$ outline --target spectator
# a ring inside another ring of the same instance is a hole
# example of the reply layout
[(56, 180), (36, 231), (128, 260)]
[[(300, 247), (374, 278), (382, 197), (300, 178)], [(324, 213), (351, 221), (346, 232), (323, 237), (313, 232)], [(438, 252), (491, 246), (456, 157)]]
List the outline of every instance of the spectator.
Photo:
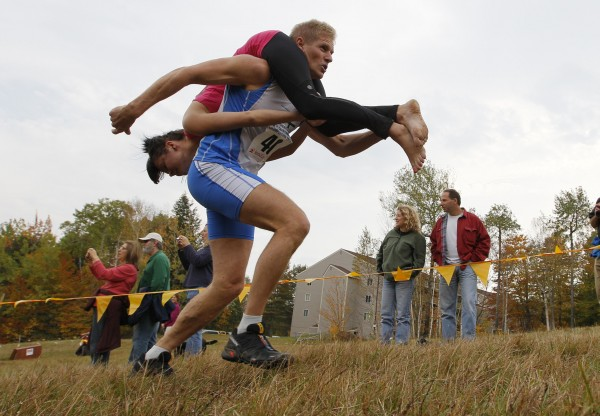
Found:
[[(203, 247), (197, 250), (191, 245), (188, 238), (182, 235), (177, 238), (178, 255), (184, 268), (187, 272), (184, 282), (184, 288), (188, 289), (193, 288), (203, 288), (208, 286), (212, 281), (213, 273), (211, 252), (208, 237), (208, 226), (205, 226), (201, 232), (201, 236), (203, 243)], [(196, 355), (203, 351), (202, 332), (202, 328), (187, 339), (185, 349), (185, 355)], [(200, 292), (197, 290), (186, 291), (188, 302)]]
[(385, 272), (382, 292), (381, 313), (382, 324), (381, 331), (381, 339), (384, 344), (389, 344), (395, 330), (396, 344), (407, 344), (410, 337), (411, 315), (411, 305), (414, 286), (414, 280), (419, 274), (420, 270), (413, 270), (408, 280), (396, 280), (390, 272), (399, 270), (421, 269), (425, 264), (426, 244), (425, 239), (421, 233), (421, 223), (417, 213), (413, 207), (401, 204), (396, 208), (395, 226), (384, 238), (377, 255), (377, 271), (381, 273)]
[[(107, 269), (100, 260), (95, 249), (89, 247), (85, 257), (93, 274), (97, 279), (106, 282), (96, 291), (95, 296), (121, 295), (128, 294), (136, 282), (138, 270), (137, 266), (139, 257), (139, 246), (133, 241), (125, 241), (118, 249), (116, 267)], [(101, 318), (98, 320), (97, 302), (93, 299), (86, 309), (93, 309), (92, 325), (89, 338), (89, 345), (92, 364), (108, 364), (111, 350), (118, 348), (121, 344), (120, 326), (127, 313), (128, 299), (125, 295), (112, 298)]]
[(449, 285), (444, 278), (440, 278), (439, 299), (441, 312), (442, 330), (442, 336), (446, 341), (456, 338), (456, 316), (458, 287), (460, 283), (462, 304), (461, 323), (462, 339), (475, 339), (477, 314), (476, 306), (477, 302), (477, 277), (469, 263), (483, 261), (488, 257), (490, 246), (490, 238), (481, 220), (474, 214), (468, 212), (460, 207), (461, 201), (459, 193), (453, 189), (446, 189), (441, 194), (440, 204), (445, 214), (438, 219), (431, 233), (431, 251), (433, 260), (440, 266), (445, 265), (456, 265)]

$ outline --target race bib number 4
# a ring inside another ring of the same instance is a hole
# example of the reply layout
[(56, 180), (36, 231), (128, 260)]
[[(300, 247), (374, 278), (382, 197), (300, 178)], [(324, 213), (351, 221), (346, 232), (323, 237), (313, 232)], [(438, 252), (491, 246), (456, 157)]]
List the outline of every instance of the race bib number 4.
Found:
[(290, 135), (285, 124), (278, 124), (266, 128), (264, 132), (256, 136), (252, 141), (248, 149), (248, 153), (255, 161), (264, 163), (274, 151), (288, 145), (292, 142)]

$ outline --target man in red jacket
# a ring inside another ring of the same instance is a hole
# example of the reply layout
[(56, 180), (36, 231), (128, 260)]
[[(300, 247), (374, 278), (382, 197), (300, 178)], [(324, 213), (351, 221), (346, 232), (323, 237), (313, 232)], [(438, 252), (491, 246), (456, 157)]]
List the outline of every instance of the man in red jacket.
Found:
[(477, 309), (477, 277), (469, 263), (483, 261), (488, 257), (490, 246), (490, 238), (481, 220), (475, 215), (466, 211), (460, 207), (461, 201), (459, 193), (453, 189), (446, 189), (441, 193), (440, 204), (445, 214), (440, 217), (434, 227), (430, 236), (432, 258), (439, 266), (452, 264), (456, 265), (450, 284), (446, 283), (445, 279), (441, 278), (440, 283), (439, 294), (442, 324), (442, 336), (446, 341), (456, 338), (456, 312), (458, 288), (459, 282), (461, 287), (462, 308), (461, 331), (463, 339), (474, 339), (476, 331)]

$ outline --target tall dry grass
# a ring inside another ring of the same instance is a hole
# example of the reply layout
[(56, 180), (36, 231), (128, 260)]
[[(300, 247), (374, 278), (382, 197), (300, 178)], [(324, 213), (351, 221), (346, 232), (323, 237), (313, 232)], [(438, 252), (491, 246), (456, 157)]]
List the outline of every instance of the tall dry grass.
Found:
[(130, 344), (125, 344), (112, 358), (108, 368), (92, 368), (88, 358), (74, 357), (73, 341), (62, 352), (59, 345), (45, 347), (40, 360), (25, 362), (7, 361), (8, 348), (0, 349), (0, 414), (13, 415), (386, 415), (573, 415), (600, 414), (600, 328), (503, 336), (479, 336), (476, 341), (445, 343), (434, 341), (426, 345), (380, 346), (376, 341), (360, 341), (333, 343), (293, 344), (293, 339), (273, 339), (275, 346), (296, 355), (296, 362), (288, 369), (267, 371), (220, 360), (220, 353), (224, 340), (211, 347), (204, 356), (191, 359), (176, 358), (173, 363), (176, 373), (173, 377), (130, 377), (126, 359)]

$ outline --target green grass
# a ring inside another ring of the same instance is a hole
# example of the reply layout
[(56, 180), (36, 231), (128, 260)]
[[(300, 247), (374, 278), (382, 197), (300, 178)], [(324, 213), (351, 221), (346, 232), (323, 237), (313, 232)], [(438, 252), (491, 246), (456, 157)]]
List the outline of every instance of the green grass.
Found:
[(226, 336), (209, 336), (220, 341), (209, 347), (205, 355), (191, 359), (175, 358), (172, 364), (177, 374), (169, 378), (129, 376), (130, 367), (126, 363), (131, 341), (124, 340), (122, 347), (113, 352), (108, 368), (94, 368), (89, 365), (89, 357), (74, 356), (79, 340), (42, 343), (43, 355), (37, 360), (8, 361), (13, 344), (0, 347), (0, 414), (45, 415), (358, 415), (580, 415), (600, 413), (600, 328), (583, 329), (504, 336), (480, 336), (472, 342), (443, 343), (435, 340), (426, 345), (380, 346), (376, 341), (324, 342), (297, 344), (290, 338), (276, 338), (271, 341), (277, 348), (295, 354), (296, 362), (287, 370), (267, 371), (225, 361), (219, 358)]

